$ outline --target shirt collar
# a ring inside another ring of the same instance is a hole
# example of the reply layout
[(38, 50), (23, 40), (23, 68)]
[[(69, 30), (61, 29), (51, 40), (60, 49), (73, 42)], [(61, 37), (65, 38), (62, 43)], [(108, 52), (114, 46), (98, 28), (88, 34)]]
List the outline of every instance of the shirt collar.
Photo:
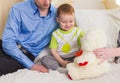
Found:
[(36, 5), (34, 0), (30, 0), (31, 5), (34, 11), (33, 12), (34, 16), (38, 10), (37, 6)]
[(60, 28), (60, 32), (64, 34), (68, 34), (72, 32), (73, 31), (73, 27), (69, 30), (65, 31)]

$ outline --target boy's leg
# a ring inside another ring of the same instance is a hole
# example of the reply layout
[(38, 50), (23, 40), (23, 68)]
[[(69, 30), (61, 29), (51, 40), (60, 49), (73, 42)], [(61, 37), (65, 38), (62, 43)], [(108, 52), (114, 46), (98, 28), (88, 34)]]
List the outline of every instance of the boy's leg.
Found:
[(43, 56), (41, 59), (41, 64), (48, 68), (49, 69), (55, 70), (60, 67), (59, 63), (53, 58), (55, 57), (49, 56)]

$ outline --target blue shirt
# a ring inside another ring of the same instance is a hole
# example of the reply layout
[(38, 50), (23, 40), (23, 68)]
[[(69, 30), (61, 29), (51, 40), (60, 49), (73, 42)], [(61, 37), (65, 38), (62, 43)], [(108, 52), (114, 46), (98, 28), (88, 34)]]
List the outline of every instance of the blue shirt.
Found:
[(34, 62), (29, 59), (26, 55), (24, 55), (18, 47), (17, 44), (19, 44), (25, 48), (28, 51), (36, 57), (40, 51), (44, 49), (44, 48), (48, 46), (49, 42), (50, 42), (51, 34), (55, 29), (57, 27), (56, 16), (56, 8), (51, 4), (49, 11), (47, 16), (41, 17), (37, 7), (35, 4), (34, 0), (29, 0), (22, 2), (18, 3), (15, 5), (10, 9), (10, 13), (8, 17), (8, 18), (3, 34), (2, 38), (3, 44), (2, 43), (3, 49), (6, 53), (12, 57), (17, 60), (27, 68), (31, 68), (33, 66)]

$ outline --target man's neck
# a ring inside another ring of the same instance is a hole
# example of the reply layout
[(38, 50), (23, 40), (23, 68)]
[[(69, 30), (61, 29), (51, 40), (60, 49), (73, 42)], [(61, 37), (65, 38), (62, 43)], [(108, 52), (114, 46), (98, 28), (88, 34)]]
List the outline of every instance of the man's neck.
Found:
[(44, 10), (40, 9), (39, 8), (40, 16), (47, 16), (49, 10), (48, 9)]

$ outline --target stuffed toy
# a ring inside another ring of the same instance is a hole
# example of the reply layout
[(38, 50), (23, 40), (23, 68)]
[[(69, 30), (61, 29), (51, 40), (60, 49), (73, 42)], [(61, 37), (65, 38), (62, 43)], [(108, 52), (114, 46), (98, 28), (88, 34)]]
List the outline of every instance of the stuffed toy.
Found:
[(68, 64), (67, 67), (68, 73), (68, 77), (72, 80), (86, 79), (90, 78), (94, 78), (102, 75), (110, 71), (111, 67), (110, 69), (110, 64), (107, 60), (102, 62), (103, 63), (99, 63), (101, 62), (101, 59), (100, 58), (96, 58), (96, 56), (93, 52), (94, 49), (100, 48), (107, 47), (107, 38), (105, 32), (101, 30), (97, 29), (98, 30), (92, 29), (91, 29), (87, 31), (81, 40), (81, 50), (77, 52), (76, 51), (74, 62)]

